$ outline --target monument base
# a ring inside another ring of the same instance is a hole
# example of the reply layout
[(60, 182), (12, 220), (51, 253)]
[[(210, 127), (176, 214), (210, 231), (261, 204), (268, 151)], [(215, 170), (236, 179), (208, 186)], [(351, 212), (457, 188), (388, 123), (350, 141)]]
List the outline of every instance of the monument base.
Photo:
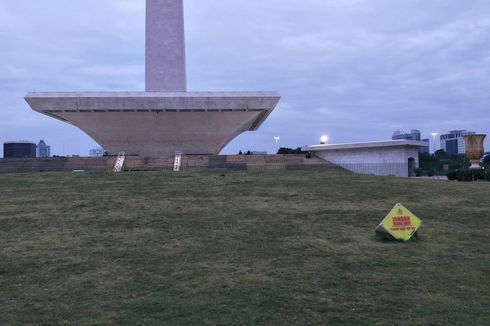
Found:
[(174, 155), (177, 150), (185, 154), (218, 154), (228, 143), (242, 132), (257, 130), (279, 102), (280, 96), (274, 92), (111, 92), (77, 93), (29, 93), (25, 98), (32, 109), (49, 116), (76, 126), (90, 136), (110, 154), (116, 154), (122, 150), (128, 155), (151, 156), (159, 156)]

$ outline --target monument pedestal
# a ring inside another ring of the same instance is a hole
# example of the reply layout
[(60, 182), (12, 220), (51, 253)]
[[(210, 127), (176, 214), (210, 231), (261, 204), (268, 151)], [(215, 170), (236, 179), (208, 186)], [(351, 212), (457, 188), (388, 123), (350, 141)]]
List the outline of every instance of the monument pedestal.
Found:
[(78, 127), (90, 136), (110, 154), (114, 155), (123, 150), (127, 155), (134, 155), (154, 157), (173, 155), (178, 150), (185, 154), (218, 154), (225, 145), (242, 132), (257, 130), (272, 111), (279, 100), (279, 94), (271, 92), (103, 92), (96, 93), (29, 93), (25, 99), (34, 110)]

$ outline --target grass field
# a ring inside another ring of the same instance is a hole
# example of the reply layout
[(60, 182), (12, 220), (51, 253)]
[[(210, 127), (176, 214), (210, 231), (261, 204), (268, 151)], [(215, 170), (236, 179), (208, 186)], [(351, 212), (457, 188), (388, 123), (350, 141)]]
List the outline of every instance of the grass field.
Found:
[[(339, 171), (285, 171), (262, 173), (189, 173), (63, 174), (0, 175), (0, 325), (42, 324), (51, 325), (332, 325), (490, 325), (490, 183), (468, 183), (361, 176)], [(406, 243), (377, 240), (373, 230), (396, 202), (402, 202), (425, 222), (417, 239)]]

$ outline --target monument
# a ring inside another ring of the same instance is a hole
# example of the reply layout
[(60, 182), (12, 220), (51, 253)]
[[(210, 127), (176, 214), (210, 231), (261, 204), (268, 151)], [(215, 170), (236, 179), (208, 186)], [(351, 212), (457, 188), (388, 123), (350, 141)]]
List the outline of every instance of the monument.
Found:
[(123, 151), (128, 155), (150, 156), (154, 157), (172, 155), (177, 151), (187, 154), (218, 154), (224, 146), (243, 132), (257, 130), (275, 107), (280, 99), (278, 92), (187, 92), (186, 80), (184, 19), (183, 0), (146, 0), (146, 69), (145, 92), (74, 92), (70, 93), (52, 92), (30, 92), (24, 98), (33, 110), (78, 127), (103, 147), (108, 153), (113, 155)]

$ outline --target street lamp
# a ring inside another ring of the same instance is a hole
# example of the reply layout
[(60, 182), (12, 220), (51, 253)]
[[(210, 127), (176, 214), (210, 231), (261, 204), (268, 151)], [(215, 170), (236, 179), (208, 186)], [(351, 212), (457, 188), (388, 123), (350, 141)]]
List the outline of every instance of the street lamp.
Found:
[(438, 134), (437, 132), (432, 132), (434, 133), (431, 133), (433, 140), (433, 150), (435, 156), (436, 148), (435, 143), (435, 139)]
[(433, 139), (433, 143), (434, 159), (434, 167), (433, 165), (434, 174), (435, 176), (436, 168), (436, 152), (435, 139), (438, 134), (437, 132), (432, 132), (431, 134)]
[(275, 136), (274, 138), (276, 146), (276, 153), (277, 155), (279, 149), (279, 145), (280, 137), (279, 136)]
[(327, 135), (322, 135), (320, 138), (321, 145), (322, 144), (324, 144), (328, 142), (329, 138)]

